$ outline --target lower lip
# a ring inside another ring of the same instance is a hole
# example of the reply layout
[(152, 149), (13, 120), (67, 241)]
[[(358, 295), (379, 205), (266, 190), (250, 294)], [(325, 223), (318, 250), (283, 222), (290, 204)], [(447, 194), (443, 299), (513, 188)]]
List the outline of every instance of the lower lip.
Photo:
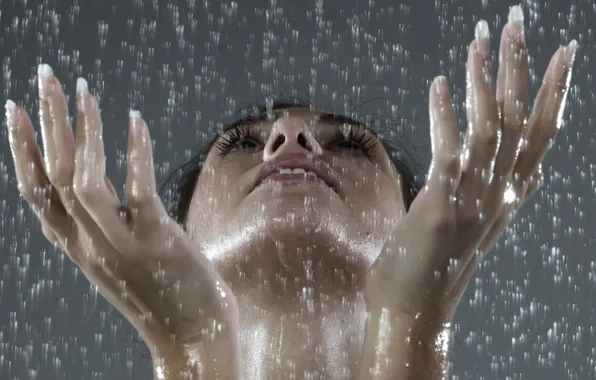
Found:
[(317, 184), (321, 184), (328, 187), (324, 180), (315, 175), (285, 174), (281, 174), (273, 174), (269, 176), (262, 181), (262, 184), (273, 183), (294, 184), (313, 183)]

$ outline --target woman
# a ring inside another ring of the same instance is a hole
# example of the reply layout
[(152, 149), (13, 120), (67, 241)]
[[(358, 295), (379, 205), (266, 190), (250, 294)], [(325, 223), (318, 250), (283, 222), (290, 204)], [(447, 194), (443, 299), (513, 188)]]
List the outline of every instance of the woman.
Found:
[(104, 171), (104, 153), (98, 104), (82, 78), (77, 83), (76, 141), (71, 132), (62, 87), (46, 64), (39, 68), (40, 118), (44, 143), (44, 157), (35, 143), (33, 126), (25, 110), (10, 100), (7, 104), (7, 118), (19, 189), (40, 218), (45, 236), (64, 250), (109, 301), (135, 326), (151, 350), (156, 379), (274, 379), (278, 378), (337, 379), (438, 379), (444, 376), (450, 320), (481, 255), (497, 241), (513, 213), (538, 189), (542, 176), (540, 164), (558, 129), (577, 43), (558, 49), (552, 57), (530, 116), (528, 110), (528, 75), (522, 9), (514, 6), (501, 38), (498, 76), (495, 87), (490, 74), (489, 30), (486, 21), (478, 22), (468, 55), (467, 115), (469, 127), (462, 147), (445, 77), (437, 77), (430, 86), (429, 101), (433, 158), (425, 186), (412, 202), (417, 189), (406, 170), (391, 159), (385, 144), (363, 126), (345, 117), (303, 107), (281, 107), (234, 125), (210, 145), (203, 164), (188, 167), (175, 190), (178, 203), (175, 219), (169, 216), (156, 190), (149, 130), (138, 112), (131, 110), (127, 167), (126, 206), (121, 205)]

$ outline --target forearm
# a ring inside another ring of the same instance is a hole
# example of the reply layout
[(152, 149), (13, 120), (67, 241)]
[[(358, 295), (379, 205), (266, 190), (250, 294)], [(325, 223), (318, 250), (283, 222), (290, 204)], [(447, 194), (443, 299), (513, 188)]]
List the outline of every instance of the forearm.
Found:
[(438, 380), (446, 378), (446, 368), (449, 345), (449, 323), (442, 323), (434, 321), (424, 321), (402, 313), (380, 308), (375, 310), (371, 310), (367, 321), (365, 337), (361, 358), (359, 380)]

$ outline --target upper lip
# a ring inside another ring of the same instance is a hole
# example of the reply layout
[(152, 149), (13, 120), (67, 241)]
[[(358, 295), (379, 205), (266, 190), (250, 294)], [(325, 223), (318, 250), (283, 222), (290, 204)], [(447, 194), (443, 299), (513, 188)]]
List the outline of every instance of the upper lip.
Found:
[(306, 171), (312, 171), (336, 192), (339, 192), (339, 181), (331, 168), (326, 163), (315, 157), (309, 158), (307, 154), (299, 153), (294, 153), (276, 157), (262, 166), (256, 178), (254, 189), (258, 186), (270, 175), (278, 173), (280, 169), (285, 168), (291, 169), (302, 168)]

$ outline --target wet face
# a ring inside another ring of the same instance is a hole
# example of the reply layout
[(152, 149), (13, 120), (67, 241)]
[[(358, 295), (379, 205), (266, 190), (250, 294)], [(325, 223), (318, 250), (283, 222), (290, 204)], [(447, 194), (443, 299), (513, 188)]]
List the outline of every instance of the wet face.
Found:
[[(225, 278), (256, 267), (260, 271), (286, 271), (298, 276), (307, 272), (304, 268), (321, 269), (327, 274), (332, 269), (342, 268), (357, 272), (371, 266), (395, 223), (406, 211), (397, 174), (383, 146), (375, 135), (363, 127), (338, 117), (305, 108), (291, 108), (274, 111), (276, 119), (251, 121), (229, 131), (217, 140), (207, 157), (192, 199), (187, 219), (187, 229)], [(279, 175), (279, 168), (302, 167), (316, 173)], [(277, 173), (277, 180), (266, 180), (262, 180), (265, 173)]]

